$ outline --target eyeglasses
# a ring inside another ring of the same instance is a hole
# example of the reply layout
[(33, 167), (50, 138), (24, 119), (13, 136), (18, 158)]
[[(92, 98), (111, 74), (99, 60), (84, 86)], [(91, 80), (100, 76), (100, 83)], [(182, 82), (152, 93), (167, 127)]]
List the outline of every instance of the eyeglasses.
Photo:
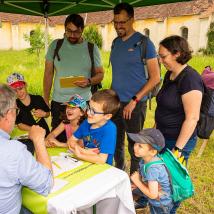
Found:
[(170, 54), (162, 55), (158, 55), (159, 58), (164, 59), (169, 55), (171, 54), (169, 53)]
[(92, 114), (92, 116), (96, 114), (101, 114), (99, 115), (103, 114), (102, 115), (107, 114), (103, 112), (98, 112), (96, 111), (88, 105), (87, 107), (87, 111), (91, 116)]
[(71, 35), (73, 34), (75, 36), (79, 36), (82, 32), (83, 31), (77, 30), (73, 31), (69, 29), (67, 29), (66, 28), (65, 33)]
[(124, 25), (132, 18), (129, 18), (125, 21), (120, 21), (118, 22), (114, 20), (111, 22), (115, 25)]

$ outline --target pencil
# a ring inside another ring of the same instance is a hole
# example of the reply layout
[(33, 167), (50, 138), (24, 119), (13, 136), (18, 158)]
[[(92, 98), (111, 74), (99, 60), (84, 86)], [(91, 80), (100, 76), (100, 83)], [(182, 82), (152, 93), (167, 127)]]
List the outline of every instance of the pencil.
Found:
[(61, 169), (61, 167), (54, 161), (51, 162), (58, 168)]

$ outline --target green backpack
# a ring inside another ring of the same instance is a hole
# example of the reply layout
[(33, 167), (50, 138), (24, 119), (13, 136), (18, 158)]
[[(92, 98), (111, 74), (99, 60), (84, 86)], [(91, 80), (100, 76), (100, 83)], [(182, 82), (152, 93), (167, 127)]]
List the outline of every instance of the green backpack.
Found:
[(172, 198), (174, 202), (181, 201), (182, 201), (193, 196), (194, 192), (194, 188), (191, 179), (187, 170), (177, 159), (170, 150), (167, 149), (163, 154), (161, 154), (157, 155), (161, 158), (161, 160), (150, 162), (144, 165), (144, 171), (145, 175), (148, 169), (151, 165), (163, 164), (165, 167), (169, 176), (170, 183), (172, 187)]

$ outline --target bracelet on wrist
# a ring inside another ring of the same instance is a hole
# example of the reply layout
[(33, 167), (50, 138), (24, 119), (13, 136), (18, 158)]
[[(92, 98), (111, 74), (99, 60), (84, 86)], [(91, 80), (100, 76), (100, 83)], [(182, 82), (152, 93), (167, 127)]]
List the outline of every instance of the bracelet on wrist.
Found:
[(180, 147), (174, 146), (174, 150), (179, 152), (183, 152), (183, 149), (178, 148)]
[(132, 98), (133, 102), (134, 100), (137, 104), (139, 101), (136, 96), (133, 96)]

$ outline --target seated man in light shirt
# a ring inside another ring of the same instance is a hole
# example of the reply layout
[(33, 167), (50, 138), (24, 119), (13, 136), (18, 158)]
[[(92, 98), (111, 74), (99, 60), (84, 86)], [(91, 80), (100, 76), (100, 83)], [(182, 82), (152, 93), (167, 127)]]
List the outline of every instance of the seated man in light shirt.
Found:
[(33, 142), (35, 147), (36, 159), (28, 152), (26, 146), (19, 142), (15, 140), (10, 140), (10, 134), (14, 128), (16, 116), (19, 110), (16, 105), (16, 95), (14, 91), (6, 85), (0, 83), (0, 214), (19, 214), (21, 209), (21, 190), (22, 186), (26, 186), (38, 193), (46, 196), (49, 192), (53, 183), (52, 171), (51, 162), (49, 157), (44, 143), (45, 131), (44, 129), (38, 126), (32, 126), (32, 127), (29, 133), (29, 137)]

